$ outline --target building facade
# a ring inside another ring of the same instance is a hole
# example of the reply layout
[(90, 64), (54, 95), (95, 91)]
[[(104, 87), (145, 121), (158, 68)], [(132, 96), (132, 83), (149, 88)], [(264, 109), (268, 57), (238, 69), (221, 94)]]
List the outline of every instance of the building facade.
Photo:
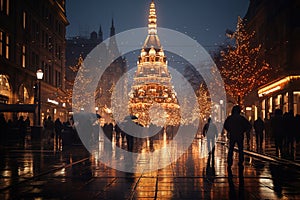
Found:
[[(72, 105), (72, 94), (73, 86), (76, 76), (78, 70), (84, 62), (84, 60), (89, 53), (102, 42), (101, 47), (104, 52), (105, 56), (113, 57), (112, 53), (113, 54), (120, 55), (116, 42), (115, 37), (117, 38), (114, 24), (114, 20), (112, 20), (108, 42), (106, 44), (102, 43), (103, 41), (103, 34), (101, 26), (100, 27), (98, 33), (94, 31), (91, 33), (89, 38), (80, 36), (75, 37), (67, 39), (66, 72), (66, 87), (69, 95), (70, 105)], [(122, 76), (127, 70), (127, 63), (124, 57), (120, 56), (109, 65), (101, 77), (99, 77), (98, 84), (98, 86), (95, 92), (95, 101), (96, 106), (95, 111), (103, 116), (106, 114), (110, 115), (111, 108), (112, 104), (112, 92), (116, 84)], [(70, 106), (68, 110), (72, 115), (72, 107)], [(123, 96), (126, 94), (124, 93), (117, 96)]]
[(60, 118), (63, 120), (67, 120), (64, 76), (65, 78), (65, 41), (66, 27), (68, 23), (65, 10), (65, 0), (1, 0), (0, 3), (0, 105), (0, 112), (5, 111), (6, 118), (10, 118), (17, 117), (21, 115), (30, 117), (31, 121), (31, 125), (37, 124), (36, 117), (37, 112), (36, 108), (37, 98), (37, 80), (36, 73), (38, 69), (42, 69), (45, 74), (41, 83), (41, 120), (50, 115), (53, 119)]
[(270, 75), (270, 79), (268, 83), (259, 88), (257, 95), (259, 99), (254, 109), (254, 115), (264, 118), (269, 118), (275, 109), (279, 108), (286, 112), (293, 110), (295, 114), (300, 114), (300, 11), (300, 1), (294, 0), (280, 0), (276, 1), (260, 0), (251, 0), (245, 19), (247, 20), (247, 28), (251, 31), (255, 31), (256, 41), (261, 44), (264, 51), (263, 55), (266, 61), (271, 65), (274, 70)]

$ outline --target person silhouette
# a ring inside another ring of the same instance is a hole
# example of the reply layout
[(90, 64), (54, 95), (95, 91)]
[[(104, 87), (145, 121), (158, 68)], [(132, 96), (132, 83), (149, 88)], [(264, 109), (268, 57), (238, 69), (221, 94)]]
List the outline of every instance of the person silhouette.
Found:
[(263, 132), (265, 129), (265, 125), (262, 119), (260, 118), (262, 117), (258, 117), (257, 120), (255, 120), (253, 125), (254, 127), (256, 138), (257, 151), (262, 151), (263, 136)]
[(284, 126), (283, 113), (281, 109), (275, 109), (274, 114), (274, 115), (271, 120), (271, 131), (275, 141), (276, 152), (276, 156), (280, 157), (282, 153), (282, 148), (284, 136)]
[[(228, 166), (228, 172), (231, 167), (233, 163), (233, 152), (235, 144), (237, 143), (238, 147), (239, 157), (239, 162), (238, 164), (241, 172), (243, 171), (244, 153), (243, 151), (244, 133), (251, 130), (252, 126), (248, 120), (239, 113), (241, 113), (241, 109), (239, 105), (235, 105), (232, 109), (231, 115), (227, 117), (224, 123), (224, 128), (227, 132), (229, 140), (229, 148), (227, 160)], [(242, 173), (238, 173), (242, 176), (244, 174)]]
[(211, 152), (214, 156), (215, 146), (215, 141), (217, 137), (218, 133), (217, 127), (216, 126), (212, 121), (212, 120), (209, 116), (207, 123), (204, 125), (202, 135), (207, 138), (207, 148), (210, 156)]

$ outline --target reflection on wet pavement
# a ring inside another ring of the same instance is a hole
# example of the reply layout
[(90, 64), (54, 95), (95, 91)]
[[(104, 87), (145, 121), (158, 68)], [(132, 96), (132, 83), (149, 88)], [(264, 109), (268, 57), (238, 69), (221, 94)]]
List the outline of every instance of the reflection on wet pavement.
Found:
[[(188, 149), (177, 161), (161, 169), (144, 173), (127, 173), (114, 170), (100, 162), (100, 158), (107, 147), (102, 140), (99, 144), (98, 151), (91, 154), (81, 145), (59, 146), (57, 141), (51, 141), (51, 144), (29, 140), (20, 144), (1, 146), (0, 171), (0, 199), (300, 199), (300, 176), (299, 169), (295, 167), (266, 161), (258, 158), (246, 156), (245, 160), (244, 177), (240, 176), (237, 161), (237, 153), (233, 154), (235, 159), (232, 169), (232, 177), (228, 176), (226, 161), (227, 149), (225, 145), (217, 144), (214, 154), (208, 154), (205, 140), (199, 138), (194, 140), (193, 144)], [(167, 162), (171, 156), (167, 153), (160, 155), (159, 160), (154, 161), (149, 158), (143, 158), (143, 152), (151, 152), (164, 146), (168, 142), (165, 136), (152, 141), (148, 139), (136, 141), (134, 147), (136, 151), (141, 152), (141, 158), (137, 162), (144, 162), (142, 166), (147, 166), (148, 162)], [(111, 152), (110, 156), (121, 159), (115, 150), (116, 145), (126, 149), (126, 139), (113, 137), (114, 146), (110, 144)]]

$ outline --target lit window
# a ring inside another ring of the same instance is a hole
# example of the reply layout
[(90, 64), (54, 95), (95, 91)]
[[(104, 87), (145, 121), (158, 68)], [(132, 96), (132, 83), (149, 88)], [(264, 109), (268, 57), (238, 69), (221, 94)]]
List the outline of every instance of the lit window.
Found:
[(27, 12), (23, 11), (23, 29), (26, 29), (26, 13)]
[(9, 81), (9, 77), (6, 75), (4, 75), (0, 74), (0, 93), (1, 95), (7, 97), (4, 99), (0, 99), (0, 102), (3, 103), (7, 103), (12, 94), (11, 93), (11, 89)]
[(272, 113), (273, 109), (273, 97), (270, 97), (269, 100), (269, 113)]
[(6, 52), (5, 57), (7, 59), (9, 59), (9, 53), (10, 47), (9, 49), (9, 44), (10, 40), (9, 42), (9, 37), (10, 36), (6, 35), (6, 39), (5, 50), (6, 51), (5, 54)]
[(26, 48), (24, 44), (22, 47), (22, 67), (25, 68), (26, 66)]
[(4, 5), (4, 0), (0, 0), (0, 10), (3, 11)]
[(9, 15), (9, 5), (10, 7), (9, 2), (10, 0), (6, 0), (6, 14)]
[(21, 103), (25, 104), (30, 103), (30, 99), (28, 91), (26, 87), (22, 84), (19, 89), (19, 103)]
[(4, 55), (3, 54), (3, 32), (0, 31), (0, 56)]

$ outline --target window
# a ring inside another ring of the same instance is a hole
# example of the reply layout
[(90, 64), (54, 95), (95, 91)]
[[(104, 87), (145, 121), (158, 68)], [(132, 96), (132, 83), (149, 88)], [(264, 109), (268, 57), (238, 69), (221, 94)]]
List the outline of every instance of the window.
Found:
[(49, 71), (48, 69), (49, 77), (48, 83), (52, 85), (54, 84), (53, 75), (54, 75), (53, 71), (53, 67), (54, 66), (50, 65), (48, 67)]
[(289, 108), (288, 107), (288, 101), (289, 103), (288, 99), (289, 97), (288, 92), (284, 95), (283, 100), (283, 112), (288, 112)]
[(269, 105), (268, 103), (269, 108), (268, 112), (271, 113), (273, 112), (273, 97), (270, 97), (269, 100)]
[(48, 65), (44, 62), (43, 61), (44, 69), (44, 81), (48, 83), (49, 83), (49, 69)]
[(0, 0), (0, 11), (3, 11), (4, 9), (4, 0)]
[(26, 66), (26, 48), (24, 44), (22, 47), (22, 67), (25, 68)]
[(3, 32), (0, 31), (0, 56), (4, 55), (3, 54)]
[(39, 66), (39, 55), (37, 53), (33, 52), (32, 51), (31, 58), (31, 64), (34, 66)]
[(50, 65), (45, 63), (44, 68), (44, 78), (45, 82), (49, 83), (50, 84), (54, 84), (53, 77), (53, 67)]
[(265, 107), (266, 109), (265, 102), (267, 101), (263, 100), (261, 104), (261, 110), (263, 119), (264, 119), (268, 116), (266, 116), (266, 112)]
[(300, 114), (300, 91), (295, 91), (293, 92), (294, 98), (293, 102), (294, 104), (293, 106), (294, 114)]
[(63, 59), (62, 58), (62, 52), (61, 48), (62, 50), (61, 46), (59, 46), (58, 55), (59, 60)]
[(61, 87), (61, 73), (59, 71), (55, 71), (55, 82), (56, 80), (55, 85), (57, 87)]
[(8, 103), (9, 99), (12, 97), (11, 88), (9, 81), (9, 77), (6, 75), (4, 75), (0, 74), (0, 102), (3, 103)]
[(9, 1), (11, 0), (6, 0), (6, 14), (9, 15), (9, 5), (10, 7)]
[(10, 42), (9, 37), (10, 36), (6, 35), (5, 51), (5, 58), (8, 59), (9, 59), (9, 49), (10, 51), (9, 44)]
[(23, 104), (27, 104), (30, 103), (30, 99), (27, 88), (22, 84), (19, 89), (19, 103)]
[(281, 107), (281, 102), (282, 96), (281, 95), (277, 95), (277, 97), (275, 99), (275, 109), (280, 109)]
[(23, 29), (26, 29), (26, 13), (27, 12), (23, 11)]

